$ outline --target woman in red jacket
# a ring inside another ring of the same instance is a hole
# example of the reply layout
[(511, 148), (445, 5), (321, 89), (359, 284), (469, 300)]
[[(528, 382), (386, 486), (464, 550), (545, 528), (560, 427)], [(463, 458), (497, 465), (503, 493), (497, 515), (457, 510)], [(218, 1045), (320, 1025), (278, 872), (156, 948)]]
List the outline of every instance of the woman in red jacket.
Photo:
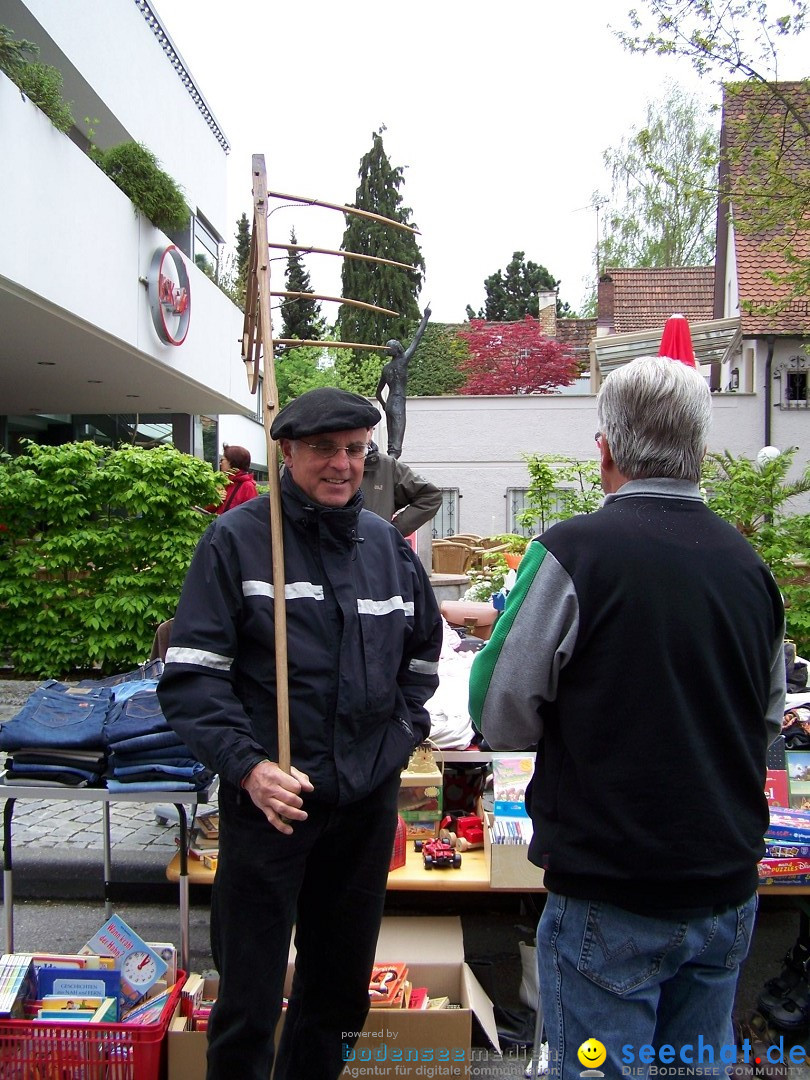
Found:
[(220, 471), (228, 475), (229, 481), (222, 501), (219, 506), (210, 506), (205, 508), (210, 512), (220, 514), (257, 496), (258, 492), (252, 475), (246, 471), (250, 463), (250, 452), (242, 446), (224, 444), (223, 454), (220, 460)]

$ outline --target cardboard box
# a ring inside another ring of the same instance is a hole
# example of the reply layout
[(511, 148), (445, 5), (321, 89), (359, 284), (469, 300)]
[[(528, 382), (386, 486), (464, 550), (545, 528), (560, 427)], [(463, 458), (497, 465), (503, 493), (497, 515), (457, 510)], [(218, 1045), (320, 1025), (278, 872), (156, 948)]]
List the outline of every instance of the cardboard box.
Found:
[[(471, 1023), (473, 1011), (495, 1050), (500, 1051), (492, 1004), (464, 961), (462, 929), (459, 917), (391, 917), (383, 920), (376, 956), (379, 963), (402, 962), (408, 966), (410, 983), (428, 988), (431, 998), (446, 995), (459, 1009), (371, 1009), (362, 1033), (348, 1055), (343, 1077), (424, 1078), (427, 1074), (437, 1077), (470, 1078)], [(204, 1080), (207, 1033), (169, 1030), (168, 1035), (168, 1080)], [(287, 977), (287, 993), (291, 984), (294, 955), (292, 948)], [(206, 993), (215, 989), (215, 983), (206, 982)]]
[(491, 889), (540, 890), (544, 888), (544, 871), (528, 861), (528, 844), (493, 844), (491, 834), (492, 814), (486, 813), (484, 835), (486, 857), (489, 870)]

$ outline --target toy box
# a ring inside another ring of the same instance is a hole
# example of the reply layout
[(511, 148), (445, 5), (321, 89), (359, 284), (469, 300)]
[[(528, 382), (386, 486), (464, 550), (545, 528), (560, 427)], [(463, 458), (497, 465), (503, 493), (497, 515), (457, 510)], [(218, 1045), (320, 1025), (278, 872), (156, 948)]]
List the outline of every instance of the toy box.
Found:
[[(459, 917), (392, 917), (383, 919), (376, 955), (380, 963), (400, 962), (408, 967), (408, 978), (414, 986), (426, 987), (431, 998), (446, 996), (458, 1009), (371, 1009), (360, 1038), (347, 1054), (347, 1065), (359, 1075), (389, 1078), (423, 1078), (427, 1076), (470, 1077), (471, 1023), (474, 1012), (494, 1049), (500, 1051), (492, 1004), (464, 960), (462, 929)], [(206, 1032), (168, 1030), (169, 1065), (168, 1080), (205, 1080)], [(291, 983), (294, 955), (291, 950), (286, 993)], [(206, 993), (215, 993), (215, 982), (206, 979)]]
[(443, 793), (441, 771), (436, 770), (415, 772), (403, 771), (401, 775), (398, 802), (398, 812), (405, 822), (407, 839), (425, 839), (437, 836), (439, 823), (443, 815)]

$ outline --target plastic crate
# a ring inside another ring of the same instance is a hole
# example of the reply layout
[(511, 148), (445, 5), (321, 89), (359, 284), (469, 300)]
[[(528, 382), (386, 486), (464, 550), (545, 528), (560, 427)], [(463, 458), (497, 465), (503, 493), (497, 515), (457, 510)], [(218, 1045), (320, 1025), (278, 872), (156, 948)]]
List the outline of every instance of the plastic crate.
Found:
[(169, 1024), (179, 1002), (185, 973), (178, 970), (176, 982), (158, 1022), (151, 1024), (106, 1023), (102, 1024), (0, 1019), (0, 1077), (4, 1080), (161, 1080), (166, 1072), (167, 1049), (166, 1036)]

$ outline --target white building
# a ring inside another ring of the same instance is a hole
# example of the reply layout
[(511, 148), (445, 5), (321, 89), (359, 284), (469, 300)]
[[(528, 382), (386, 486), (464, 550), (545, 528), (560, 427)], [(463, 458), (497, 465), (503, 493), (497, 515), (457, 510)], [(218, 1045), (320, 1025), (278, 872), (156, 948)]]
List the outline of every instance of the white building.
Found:
[[(66, 136), (0, 72), (0, 328), (0, 445), (12, 451), (23, 437), (50, 443), (85, 437), (104, 439), (170, 439), (180, 448), (216, 463), (222, 441), (248, 446), (260, 473), (266, 470), (265, 438), (240, 356), (242, 313), (194, 262), (201, 259), (215, 267), (224, 237), (232, 235), (236, 224), (225, 220), (226, 138), (182, 57), (146, 0), (70, 0), (0, 0), (0, 24), (39, 46), (39, 59), (60, 69), (76, 125)], [(88, 128), (100, 150), (132, 139), (145, 145), (182, 189), (192, 214), (189, 229), (169, 237), (155, 228), (88, 156)], [(164, 303), (156, 295), (162, 277)]]

